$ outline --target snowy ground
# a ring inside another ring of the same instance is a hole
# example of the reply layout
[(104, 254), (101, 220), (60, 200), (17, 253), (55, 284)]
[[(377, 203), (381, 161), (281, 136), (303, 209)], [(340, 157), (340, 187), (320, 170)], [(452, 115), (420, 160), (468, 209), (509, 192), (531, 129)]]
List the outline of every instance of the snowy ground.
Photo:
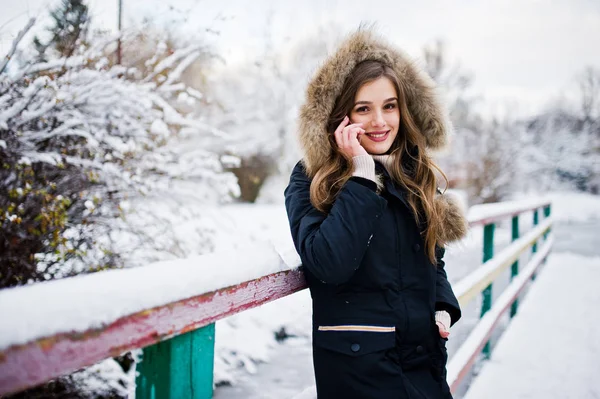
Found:
[(597, 310), (600, 303), (600, 291), (597, 286), (600, 281), (600, 256), (590, 257), (569, 253), (555, 253), (550, 256), (548, 262), (520, 308), (518, 313), (494, 350), (490, 361), (486, 363), (466, 395), (466, 399), (534, 398), (563, 399), (567, 398), (588, 399), (600, 398), (600, 382), (598, 378), (600, 370), (600, 343), (598, 336), (600, 321)]
[[(304, 291), (278, 301), (221, 321), (217, 323), (217, 338), (216, 381), (232, 381), (232, 386), (221, 386), (215, 390), (215, 399), (256, 398), (287, 398), (292, 397), (314, 383), (310, 343), (310, 295)], [(600, 255), (600, 246), (596, 235), (600, 228), (600, 197), (571, 193), (552, 193), (555, 243), (554, 252), (570, 251), (589, 256), (595, 254)], [(241, 221), (244, 231), (237, 230), (236, 235), (249, 235), (273, 242), (277, 248), (290, 239), (283, 206), (272, 205), (250, 206), (233, 206), (226, 210), (232, 220)], [(481, 263), (482, 234), (481, 229), (473, 229), (469, 237), (460, 244), (449, 249), (446, 256), (449, 277), (452, 283), (458, 281)], [(449, 348), (450, 356), (466, 338), (469, 332), (477, 322), (480, 310), (478, 301), (474, 301), (464, 310), (464, 316), (460, 323), (453, 328)], [(506, 223), (496, 229), (496, 252), (509, 243), (510, 225)], [(295, 336), (279, 344), (273, 339), (274, 333), (282, 327)], [(494, 284), (494, 296), (498, 296), (508, 281), (508, 275), (502, 275)], [(531, 214), (526, 214), (520, 221), (521, 232), (526, 232), (531, 226)], [(243, 368), (234, 368), (236, 360)], [(228, 357), (232, 360), (223, 363)], [(526, 262), (526, 255), (521, 261)]]

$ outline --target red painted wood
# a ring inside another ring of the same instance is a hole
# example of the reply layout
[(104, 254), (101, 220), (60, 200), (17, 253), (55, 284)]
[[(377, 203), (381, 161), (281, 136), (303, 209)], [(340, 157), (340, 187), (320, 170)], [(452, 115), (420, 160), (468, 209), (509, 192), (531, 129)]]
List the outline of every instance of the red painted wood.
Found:
[(17, 392), (26, 388), (40, 384), (58, 376), (66, 374), (130, 350), (147, 346), (183, 333), (199, 328), (236, 313), (291, 294), (307, 287), (303, 273), (297, 269), (272, 274), (237, 285), (140, 312), (119, 319), (107, 326), (82, 332), (64, 333), (34, 341), (27, 344), (10, 347), (0, 353), (0, 395)]
[(541, 203), (535, 206), (528, 206), (516, 209), (506, 212), (494, 214), (493, 216), (485, 217), (478, 219), (473, 220), (469, 220), (469, 227), (481, 226), (507, 219), (521, 214), (525, 212), (532, 211), (551, 205), (551, 202), (547, 202), (545, 203)]
[(540, 258), (539, 262), (524, 281), (524, 284), (519, 289), (508, 303), (504, 306), (496, 319), (482, 341), (480, 343), (472, 354), (468, 361), (459, 373), (457, 379), (450, 385), (451, 392), (454, 394), (464, 379), (469, 373), (472, 367), (482, 351), (484, 346), (489, 340), (499, 321), (502, 316), (510, 307), (513, 302), (520, 295), (532, 274), (534, 274), (542, 263), (547, 257), (550, 251), (549, 247), (543, 258)]

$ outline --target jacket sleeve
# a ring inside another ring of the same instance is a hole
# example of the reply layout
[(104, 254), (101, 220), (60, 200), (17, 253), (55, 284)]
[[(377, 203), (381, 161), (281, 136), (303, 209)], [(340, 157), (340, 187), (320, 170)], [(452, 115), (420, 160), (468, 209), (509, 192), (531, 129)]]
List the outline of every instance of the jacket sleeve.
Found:
[(445, 249), (441, 247), (436, 247), (437, 270), (436, 293), (435, 311), (444, 310), (450, 314), (451, 320), (451, 325), (455, 324), (461, 317), (461, 311), (460, 306), (456, 297), (447, 278), (447, 274), (444, 268), (445, 264), (443, 257), (445, 253)]
[(358, 268), (368, 247), (370, 239), (380, 221), (380, 219), (387, 202), (375, 192), (376, 183), (359, 177), (352, 177), (341, 190), (328, 214), (323, 213), (313, 207), (310, 201), (310, 182), (300, 161), (293, 170), (289, 184), (285, 191), (285, 203), (294, 244), (304, 267), (313, 275), (324, 283), (337, 284), (347, 282)]

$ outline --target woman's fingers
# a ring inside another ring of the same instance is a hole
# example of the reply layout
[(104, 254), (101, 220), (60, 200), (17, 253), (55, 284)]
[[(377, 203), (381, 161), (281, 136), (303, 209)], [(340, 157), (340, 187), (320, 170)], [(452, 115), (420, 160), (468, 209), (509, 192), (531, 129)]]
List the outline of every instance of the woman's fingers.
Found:
[(344, 127), (347, 125), (348, 121), (348, 117), (345, 117), (338, 127), (335, 131), (334, 134), (336, 142), (339, 148), (343, 148), (343, 143), (342, 139), (343, 131)]
[(355, 127), (354, 125), (348, 125), (344, 130), (345, 148), (349, 151), (352, 147), (352, 132), (354, 131)]
[(333, 132), (337, 135), (339, 133), (341, 133), (344, 128), (348, 125), (349, 121), (349, 119), (347, 115), (338, 126), (335, 132)]
[(360, 127), (363, 124), (356, 124), (354, 125), (350, 125), (353, 127), (347, 127), (348, 131), (347, 139), (348, 141), (348, 147), (356, 152), (357, 148), (360, 146), (359, 137), (363, 132), (364, 134), (364, 130)]
[(360, 135), (364, 133), (364, 131), (361, 127), (363, 123), (347, 124), (350, 122), (348, 117), (346, 116), (342, 121), (334, 133), (335, 139), (338, 146), (341, 150), (350, 156), (355, 156), (357, 152), (362, 152), (356, 148), (361, 146), (359, 141)]
[(346, 127), (344, 130), (346, 133), (346, 138), (348, 146), (351, 147), (354, 142), (358, 137), (358, 135), (365, 131), (361, 128), (362, 124), (363, 123), (356, 123), (358, 124), (353, 124)]
[(334, 133), (337, 145), (341, 149), (345, 148), (344, 145), (343, 135), (344, 133), (344, 129), (347, 125), (349, 123), (349, 119), (347, 115), (338, 126)]
[[(342, 131), (342, 139), (343, 147), (341, 147), (345, 150), (348, 150), (349, 146), (348, 133), (349, 126), (346, 126)], [(351, 124), (350, 126), (352, 126)]]

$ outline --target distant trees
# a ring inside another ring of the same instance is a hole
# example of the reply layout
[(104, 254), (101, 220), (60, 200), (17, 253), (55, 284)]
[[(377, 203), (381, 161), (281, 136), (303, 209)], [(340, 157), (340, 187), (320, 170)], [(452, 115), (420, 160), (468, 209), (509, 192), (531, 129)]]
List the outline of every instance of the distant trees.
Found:
[(77, 47), (85, 42), (87, 31), (89, 25), (90, 19), (87, 6), (83, 0), (62, 0), (60, 5), (55, 9), (50, 12), (53, 25), (46, 29), (50, 37), (45, 43), (36, 35), (34, 39), (34, 46), (38, 53), (38, 59), (45, 62), (48, 58), (46, 52), (49, 48), (54, 51), (60, 56), (64, 57), (68, 57), (75, 53)]
[[(225, 69), (211, 87), (215, 104), (219, 107), (211, 117), (211, 121), (225, 131), (231, 139), (223, 147), (223, 153), (239, 156), (240, 164), (230, 169), (239, 180), (242, 201), (254, 202), (259, 195), (265, 195), (263, 188), (272, 178), (285, 178), (301, 156), (297, 147), (296, 115), (303, 98), (308, 80), (318, 64), (332, 49), (342, 30), (334, 25), (321, 26), (311, 35), (297, 42), (276, 48), (272, 43), (274, 38), (269, 30), (265, 34), (266, 49), (257, 59)], [(271, 198), (267, 193), (267, 200), (278, 200), (282, 194), (282, 189), (277, 185), (277, 198)]]
[(449, 65), (444, 43), (437, 40), (434, 44), (424, 47), (423, 54), (426, 70), (439, 86), (448, 109), (454, 128), (448, 150), (436, 156), (449, 178), (450, 187), (466, 190), (470, 203), (483, 203), (500, 201), (511, 191), (518, 166), (515, 155), (519, 150), (519, 132), (514, 122), (507, 119), (485, 118), (475, 110), (479, 99), (472, 91), (473, 75), (457, 64)]
[(598, 69), (588, 67), (577, 77), (576, 84), (577, 100), (575, 104), (563, 99), (556, 101), (554, 106), (535, 116), (524, 120), (505, 116), (482, 116), (476, 110), (478, 99), (470, 90), (473, 77), (458, 65), (450, 66), (447, 59), (443, 42), (439, 41), (424, 48), (423, 53), (427, 72), (438, 84), (444, 93), (455, 129), (449, 150), (436, 156), (449, 178), (451, 187), (466, 190), (471, 203), (502, 201), (514, 191), (525, 190), (543, 190), (565, 186), (596, 193), (600, 190), (600, 74)]
[(557, 100), (553, 106), (541, 114), (531, 118), (524, 123), (531, 145), (526, 148), (527, 164), (534, 167), (530, 168), (531, 179), (537, 174), (538, 182), (543, 183), (545, 188), (560, 186), (567, 186), (597, 194), (600, 192), (600, 69), (587, 67), (576, 77), (574, 91), (576, 98), (575, 103), (562, 99)]

